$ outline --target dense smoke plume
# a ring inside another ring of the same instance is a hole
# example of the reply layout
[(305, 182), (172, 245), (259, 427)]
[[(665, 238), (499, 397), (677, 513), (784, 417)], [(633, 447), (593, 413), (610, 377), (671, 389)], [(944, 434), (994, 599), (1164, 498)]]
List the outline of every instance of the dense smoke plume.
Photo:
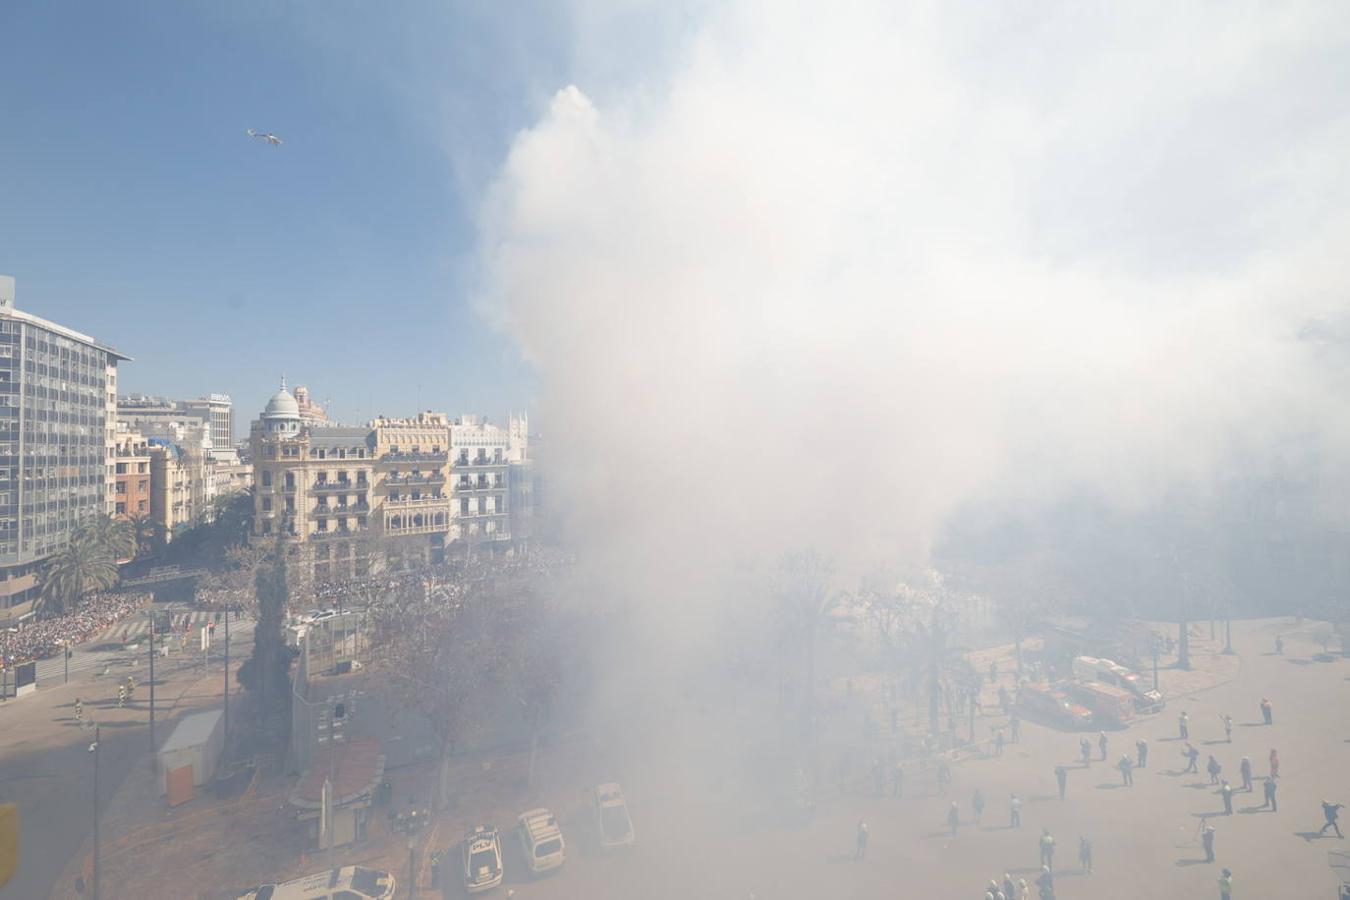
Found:
[(671, 70), (651, 73), (630, 89), (563, 87), (539, 122), (518, 136), (482, 213), (483, 308), (516, 338), (544, 384), (535, 423), (544, 436), (549, 498), (588, 557), (612, 573), (614, 595), (685, 612), (726, 600), (726, 572), (794, 547), (816, 547), (849, 574), (881, 562), (921, 565), (954, 510), (986, 501), (1033, 507), (1085, 490), (1120, 508), (1147, 505), (1175, 484), (1208, 485), (1239, 458), (1294, 436), (1338, 448), (1345, 430), (1343, 317), (1347, 226), (1347, 18), (1339, 7), (1029, 5), (741, 2), (696, 11)]

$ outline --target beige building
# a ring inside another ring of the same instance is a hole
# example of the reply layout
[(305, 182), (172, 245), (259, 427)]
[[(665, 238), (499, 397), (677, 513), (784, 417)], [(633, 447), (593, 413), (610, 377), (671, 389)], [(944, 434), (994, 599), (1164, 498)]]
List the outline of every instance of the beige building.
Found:
[(316, 423), (307, 419), (284, 385), (252, 426), (250, 442), (256, 490), (254, 536), (280, 535), (306, 547), (316, 581), (338, 579), (366, 573), (373, 551), (396, 566), (443, 562), (450, 546), (488, 543), (498, 547), (511, 540), (511, 467), (528, 461), (525, 427), (503, 429), (470, 416), (456, 422), (442, 413), (424, 412), (410, 418), (378, 418), (361, 428)]
[(149, 443), (151, 481), (151, 516), (162, 528), (166, 540), (172, 540), (177, 533), (194, 524), (210, 510), (214, 487), (210, 453), (199, 444), (190, 443), (180, 444), (157, 438), (150, 438)]

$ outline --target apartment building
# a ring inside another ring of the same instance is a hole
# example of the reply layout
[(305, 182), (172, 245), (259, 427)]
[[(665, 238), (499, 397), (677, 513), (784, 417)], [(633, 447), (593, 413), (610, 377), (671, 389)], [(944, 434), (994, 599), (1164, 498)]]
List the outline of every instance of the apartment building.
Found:
[(306, 546), (316, 580), (339, 579), (365, 573), (375, 552), (396, 566), (443, 562), (451, 546), (487, 543), (500, 546), (511, 540), (511, 466), (524, 466), (529, 458), (525, 426), (503, 429), (471, 415), (456, 421), (442, 413), (424, 412), (408, 418), (379, 417), (362, 427), (319, 424), (308, 418), (283, 384), (251, 427), (250, 446), (256, 487), (254, 535), (258, 538), (279, 535)]
[(147, 438), (136, 432), (123, 428), (116, 429), (114, 444), (114, 465), (113, 515), (119, 518), (131, 519), (151, 515), (151, 454)]
[(211, 456), (203, 441), (177, 444), (162, 438), (147, 438), (150, 459), (151, 489), (150, 513), (153, 520), (160, 525), (166, 540), (170, 541), (178, 534), (195, 524), (210, 512), (214, 491)]

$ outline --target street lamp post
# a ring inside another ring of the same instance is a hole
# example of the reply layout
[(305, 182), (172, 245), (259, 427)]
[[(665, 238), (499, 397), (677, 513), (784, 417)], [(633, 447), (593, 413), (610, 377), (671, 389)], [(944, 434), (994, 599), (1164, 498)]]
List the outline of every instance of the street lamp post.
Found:
[(149, 638), (149, 730), (150, 752), (153, 758), (156, 749), (155, 732), (155, 626), (154, 617), (152, 612), (150, 621)]
[(93, 854), (92, 877), (92, 900), (99, 900), (100, 896), (99, 863), (99, 770), (100, 728), (96, 723), (95, 728), (95, 739), (88, 749), (93, 757), (94, 789), (93, 812)]
[(223, 717), (223, 741), (227, 757), (229, 744), (229, 711), (230, 677), (229, 651), (230, 647), (229, 620), (229, 610), (228, 605), (224, 612), (224, 694)]
[(408, 896), (416, 899), (418, 892), (416, 881), (416, 837), (409, 837), (407, 844), (409, 855), (409, 866), (408, 881), (409, 891)]
[(1233, 649), (1231, 639), (1231, 618), (1227, 618), (1225, 623), (1226, 631), (1226, 644), (1223, 653), (1227, 655), (1231, 655), (1235, 652)]

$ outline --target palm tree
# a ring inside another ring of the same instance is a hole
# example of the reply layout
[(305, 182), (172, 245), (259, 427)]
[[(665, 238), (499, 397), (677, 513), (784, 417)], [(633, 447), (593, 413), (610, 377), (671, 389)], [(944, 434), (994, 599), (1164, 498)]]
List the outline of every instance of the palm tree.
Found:
[(43, 579), (41, 601), (44, 612), (57, 615), (75, 607), (87, 592), (106, 589), (115, 584), (118, 576), (116, 559), (106, 543), (98, 539), (97, 535), (88, 529), (76, 528), (64, 547), (48, 559)]
[[(909, 679), (927, 695), (930, 733), (935, 737), (940, 733), (939, 716), (943, 698), (950, 698), (955, 688), (968, 686), (974, 683), (972, 668), (961, 649), (953, 644), (956, 625), (950, 605), (939, 601), (931, 607), (926, 618), (917, 620), (910, 629), (904, 656)], [(949, 699), (949, 716), (954, 722), (955, 710)]]
[(136, 553), (137, 557), (149, 555), (162, 542), (162, 527), (148, 515), (138, 513), (129, 520), (136, 547)]
[(96, 514), (77, 525), (72, 534), (72, 538), (83, 536), (100, 546), (116, 561), (127, 561), (135, 556), (137, 548), (135, 527), (126, 518), (115, 518), (106, 514)]

